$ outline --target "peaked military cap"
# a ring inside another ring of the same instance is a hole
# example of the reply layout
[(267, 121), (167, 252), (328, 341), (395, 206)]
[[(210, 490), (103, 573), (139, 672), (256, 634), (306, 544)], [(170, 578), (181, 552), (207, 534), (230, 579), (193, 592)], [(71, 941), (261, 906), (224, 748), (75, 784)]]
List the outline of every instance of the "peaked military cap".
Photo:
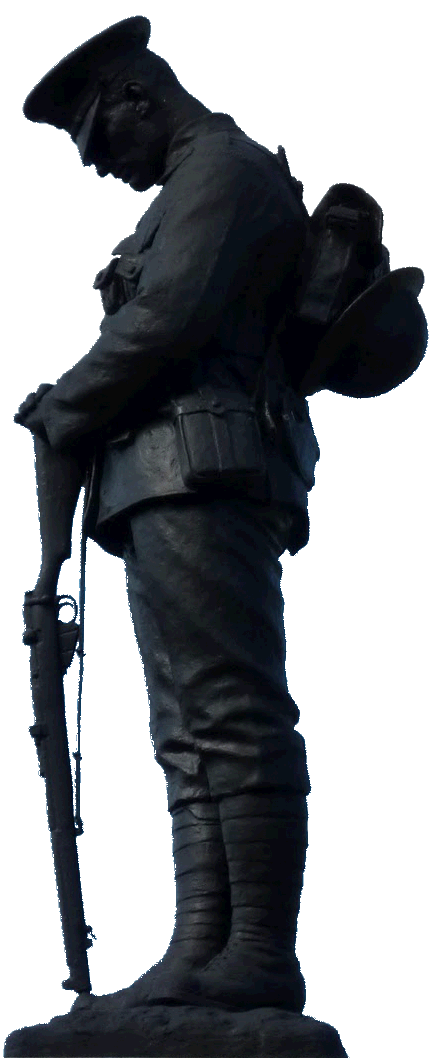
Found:
[(47, 123), (67, 131), (78, 145), (84, 165), (86, 152), (95, 120), (101, 93), (132, 60), (146, 49), (150, 35), (150, 21), (142, 15), (125, 19), (111, 26), (82, 44), (53, 67), (32, 90), (26, 98), (23, 109), (25, 117), (35, 122)]

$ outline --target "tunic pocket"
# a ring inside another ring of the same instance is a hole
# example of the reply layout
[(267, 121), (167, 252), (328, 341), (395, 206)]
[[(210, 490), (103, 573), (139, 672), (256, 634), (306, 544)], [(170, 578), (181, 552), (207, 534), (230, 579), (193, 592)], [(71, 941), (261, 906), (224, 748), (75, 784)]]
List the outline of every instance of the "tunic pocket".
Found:
[(143, 254), (126, 254), (118, 258), (113, 258), (109, 265), (97, 274), (94, 283), (94, 288), (100, 291), (104, 312), (108, 315), (113, 315), (125, 304), (136, 296), (140, 276), (143, 268)]
[(135, 297), (137, 293), (140, 279), (145, 268), (147, 255), (151, 247), (161, 222), (161, 216), (146, 219), (146, 225), (141, 220), (135, 233), (122, 240), (113, 251), (113, 257), (108, 266), (97, 274), (94, 283), (94, 288), (100, 291), (104, 312), (108, 315), (113, 315), (124, 305)]

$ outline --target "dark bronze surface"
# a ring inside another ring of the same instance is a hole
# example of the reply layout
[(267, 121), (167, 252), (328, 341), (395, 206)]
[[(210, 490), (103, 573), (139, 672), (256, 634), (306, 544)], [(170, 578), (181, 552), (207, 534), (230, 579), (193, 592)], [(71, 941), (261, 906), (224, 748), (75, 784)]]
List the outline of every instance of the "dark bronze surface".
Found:
[[(247, 137), (228, 115), (214, 114), (186, 92), (166, 63), (147, 48), (148, 20), (135, 18), (112, 28), (72, 53), (44, 78), (25, 102), (26, 117), (68, 129), (86, 166), (94, 164), (101, 178), (110, 172), (139, 192), (159, 183), (160, 194), (96, 279), (105, 314), (100, 335), (92, 349), (52, 386), (44, 384), (24, 401), (15, 418), (52, 451), (87, 468), (87, 531), (100, 545), (126, 561), (131, 612), (147, 679), (155, 753), (167, 779), (177, 887), (177, 920), (166, 957), (131, 986), (111, 996), (79, 998), (70, 1014), (47, 1025), (20, 1030), (8, 1038), (5, 1054), (198, 1054), (281, 1055), (290, 1058), (339, 1058), (344, 1052), (334, 1029), (303, 1017), (304, 983), (294, 950), (307, 840), (306, 796), (309, 790), (303, 739), (295, 729), (299, 714), (286, 685), (280, 557), (287, 548), (294, 555), (308, 540), (307, 501), (319, 452), (304, 395), (325, 388), (359, 397), (389, 390), (409, 376), (423, 357), (427, 335), (413, 282), (396, 284), (382, 241), (382, 212), (376, 201), (354, 185), (334, 185), (310, 220), (281, 148), (277, 156)], [(366, 330), (355, 351), (351, 325), (366, 297)], [(400, 299), (389, 305), (391, 288), (409, 291), (405, 326), (400, 319)], [(109, 62), (104, 46), (117, 40), (123, 61)], [(58, 88), (65, 82), (64, 107), (59, 113)]]

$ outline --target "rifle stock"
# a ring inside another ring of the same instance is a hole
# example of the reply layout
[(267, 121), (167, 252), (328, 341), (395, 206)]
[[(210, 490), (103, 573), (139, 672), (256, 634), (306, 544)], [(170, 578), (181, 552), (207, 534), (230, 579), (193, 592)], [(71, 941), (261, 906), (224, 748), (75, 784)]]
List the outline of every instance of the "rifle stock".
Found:
[[(78, 635), (78, 627), (73, 620), (67, 624), (59, 621), (59, 610), (63, 600), (56, 595), (59, 574), (63, 561), (70, 556), (72, 524), (83, 477), (81, 464), (71, 456), (56, 452), (40, 439), (35, 437), (35, 459), (42, 556), (40, 572), (34, 590), (25, 594), (24, 611), (25, 629), (23, 640), (31, 649), (30, 665), (32, 697), (35, 723), (30, 729), (37, 750), (41, 775), (45, 780), (47, 811), (65, 951), (70, 974), (63, 987), (80, 992), (91, 992), (87, 953), (92, 942), (85, 922), (76, 841), (77, 831), (74, 819), (73, 791), (65, 712), (63, 676), (73, 655)], [(62, 650), (60, 635), (65, 642)]]

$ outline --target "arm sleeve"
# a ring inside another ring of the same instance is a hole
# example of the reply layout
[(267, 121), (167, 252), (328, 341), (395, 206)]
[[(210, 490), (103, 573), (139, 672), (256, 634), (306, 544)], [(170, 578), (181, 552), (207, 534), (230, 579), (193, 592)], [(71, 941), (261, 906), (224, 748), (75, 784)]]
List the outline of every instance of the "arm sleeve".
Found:
[(212, 334), (228, 302), (235, 297), (245, 283), (253, 253), (284, 221), (284, 210), (276, 211), (276, 196), (269, 170), (260, 164), (255, 167), (249, 159), (220, 151), (213, 156), (202, 149), (194, 154), (176, 182), (176, 199), (170, 199), (151, 248), (146, 251), (135, 297), (114, 314), (103, 318), (100, 336), (88, 354), (63, 375), (44, 399), (43, 417), (49, 440), (53, 447), (68, 447), (111, 422), (133, 397), (172, 362), (194, 356)]

